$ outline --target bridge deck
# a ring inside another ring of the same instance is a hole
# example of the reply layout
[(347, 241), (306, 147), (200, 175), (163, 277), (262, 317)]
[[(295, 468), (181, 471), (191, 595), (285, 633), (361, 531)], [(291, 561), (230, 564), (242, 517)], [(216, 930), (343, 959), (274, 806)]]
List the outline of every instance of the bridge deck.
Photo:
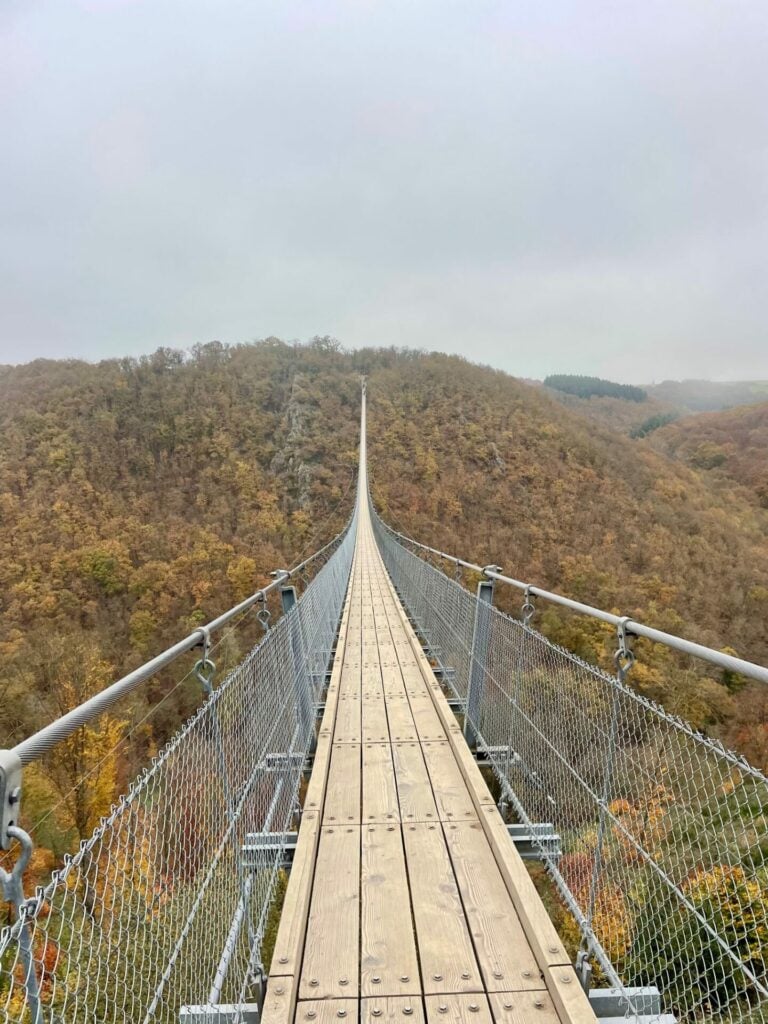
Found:
[(534, 1019), (544, 1024), (595, 1020), (565, 951), (532, 884), (393, 589), (374, 540), (365, 501), (360, 511), (356, 551), (301, 829), (273, 957), (264, 1010), (264, 1024), (339, 1024), (340, 1019), (370, 1023), (410, 1019), (416, 1024), (468, 1021), (472, 1024), (516, 1024)]

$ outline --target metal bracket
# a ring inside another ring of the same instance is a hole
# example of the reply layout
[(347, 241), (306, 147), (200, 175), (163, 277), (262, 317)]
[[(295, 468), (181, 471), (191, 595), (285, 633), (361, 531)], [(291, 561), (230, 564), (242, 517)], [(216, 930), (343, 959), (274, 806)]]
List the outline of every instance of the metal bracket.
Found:
[(432, 669), (434, 675), (441, 681), (452, 687), (454, 683), (456, 675), (456, 670), (452, 667), (443, 667), (439, 665)]
[(422, 649), (428, 658), (439, 661), (442, 650), (439, 646), (433, 644), (426, 639), (421, 644)]
[(289, 868), (292, 863), (299, 835), (295, 832), (262, 832), (260, 833), (247, 833), (245, 844), (241, 847), (242, 864), (245, 869), (251, 870), (262, 866), (264, 857), (270, 858), (276, 851), (283, 850), (281, 867)]
[(302, 769), (305, 757), (303, 753), (296, 752), (286, 753), (273, 752), (265, 754), (263, 763), (266, 771), (277, 772), (281, 772), (290, 771), (296, 768)]
[(576, 959), (575, 969), (581, 985), (585, 993), (589, 995), (590, 991), (593, 971), (592, 965), (589, 961), (589, 957), (586, 950), (582, 950), (578, 952)]
[(496, 761), (506, 758), (510, 749), (508, 746), (500, 745), (482, 745), (472, 752), (474, 760), (479, 764), (492, 764)]
[[(298, 601), (297, 588), (292, 585), (284, 585), (280, 587), (280, 597), (283, 614), (288, 614), (296, 605)], [(279, 572), (284, 572), (284, 570), (279, 570)]]
[(260, 1014), (259, 1004), (251, 1003), (235, 1004), (197, 1005), (182, 1006), (179, 1011), (179, 1018), (180, 1024), (233, 1024), (237, 1021), (241, 1024), (259, 1024)]
[(560, 835), (556, 832), (553, 823), (535, 823), (530, 826), (522, 824), (508, 824), (506, 828), (518, 852), (523, 860), (544, 860), (548, 862), (559, 859), (562, 853)]
[(8, 833), (9, 828), (18, 824), (22, 787), (22, 764), (20, 758), (10, 750), (0, 750), (0, 849), (9, 850), (13, 838)]
[(324, 672), (318, 672), (310, 673), (310, 678), (312, 686), (316, 689), (318, 688), (323, 689), (328, 685), (332, 676), (332, 671), (327, 670)]
[(597, 1019), (607, 1024), (640, 1024), (675, 1024), (676, 1019), (672, 1014), (662, 1014), (662, 1002), (659, 990), (653, 986), (643, 987), (592, 989), (589, 993), (590, 1005)]
[[(464, 736), (471, 749), (477, 747), (479, 738), (475, 726), (479, 719), (485, 685), (486, 665), (489, 637), (487, 629), (489, 610), (493, 605), (494, 595), (494, 579), (481, 579), (477, 586), (470, 655), (469, 677), (467, 687), (464, 726)], [(499, 567), (488, 565), (482, 572), (497, 571)]]
[[(529, 826), (522, 824), (507, 824), (506, 829), (520, 856), (525, 860), (558, 859), (561, 854), (561, 840), (552, 823), (544, 822)], [(247, 834), (245, 843), (242, 848), (243, 866), (248, 869), (258, 866), (260, 855), (271, 855), (277, 849), (283, 849), (283, 867), (289, 867), (293, 861), (298, 839), (298, 832), (262, 832)]]

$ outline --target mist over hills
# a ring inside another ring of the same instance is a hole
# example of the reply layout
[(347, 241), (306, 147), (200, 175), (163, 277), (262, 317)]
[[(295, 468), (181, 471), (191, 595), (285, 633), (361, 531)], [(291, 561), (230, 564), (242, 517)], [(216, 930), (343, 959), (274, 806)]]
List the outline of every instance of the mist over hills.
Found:
[(668, 380), (645, 388), (651, 398), (685, 411), (695, 412), (716, 411), (743, 405), (768, 402), (768, 381), (761, 380), (734, 382), (719, 382), (703, 380), (690, 380), (676, 381)]
[[(644, 437), (670, 422), (701, 412), (716, 412), (749, 405), (758, 405), (768, 402), (768, 381), (721, 382), (700, 380), (668, 381), (655, 385), (644, 385), (639, 389), (646, 395), (642, 401), (628, 401), (607, 392), (586, 396), (549, 386), (545, 389), (560, 402), (590, 419), (634, 437)], [(617, 392), (624, 385), (612, 385)], [(590, 379), (572, 376), (570, 380)], [(536, 386), (542, 382), (528, 381)]]

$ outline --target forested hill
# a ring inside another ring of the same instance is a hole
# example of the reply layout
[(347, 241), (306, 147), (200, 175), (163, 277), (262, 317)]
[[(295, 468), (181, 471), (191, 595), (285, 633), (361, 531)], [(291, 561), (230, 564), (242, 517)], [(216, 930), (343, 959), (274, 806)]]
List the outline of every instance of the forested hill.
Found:
[[(419, 538), (483, 564), (496, 561), (511, 574), (598, 606), (622, 612), (715, 647), (730, 646), (747, 658), (765, 662), (768, 655), (768, 515), (738, 494), (712, 488), (706, 474), (654, 451), (647, 442), (620, 437), (565, 408), (539, 388), (531, 388), (499, 373), (439, 355), (415, 361), (400, 359), (374, 373), (369, 384), (373, 494), (386, 517)], [(746, 748), (751, 724), (742, 728), (743, 694), (736, 703), (722, 679), (698, 680), (662, 650), (646, 651), (634, 674), (634, 683), (699, 726), (717, 731)], [(597, 658), (606, 645), (603, 630), (584, 619), (563, 620), (552, 609), (543, 617), (555, 637), (588, 658)], [(752, 756), (765, 759), (768, 754), (764, 727), (754, 729)], [(750, 714), (765, 717), (765, 696), (755, 688)]]
[[(517, 576), (719, 647), (728, 644), (745, 657), (764, 661), (768, 652), (768, 512), (708, 485), (707, 474), (590, 423), (537, 388), (454, 357), (388, 350), (343, 351), (323, 338), (305, 347), (273, 341), (228, 348), (213, 342), (185, 354), (162, 349), (150, 357), (98, 363), (40, 361), (0, 371), (0, 692), (5, 743), (19, 737), (249, 593), (274, 570), (319, 545), (339, 529), (351, 507), (357, 450), (360, 373), (369, 376), (370, 450), (374, 498), (390, 521), (426, 541), (483, 563), (495, 561)], [(636, 686), (761, 760), (766, 755), (755, 702), (734, 701), (735, 680), (697, 677), (662, 652), (646, 653), (632, 676)], [(587, 658), (604, 657), (611, 638), (587, 619), (564, 619), (542, 610), (536, 621)], [(177, 696), (144, 726), (146, 751), (151, 752), (199, 695)], [(70, 812), (82, 832), (100, 807), (98, 800)], [(107, 736), (90, 741), (97, 752), (110, 746)]]
[[(185, 354), (162, 349), (150, 357), (98, 363), (40, 361), (0, 371), (0, 715), (3, 746), (31, 732), (266, 583), (269, 571), (293, 563), (333, 536), (349, 513), (357, 462), (359, 377), (330, 344), (298, 349), (275, 341), (230, 349), (214, 343)], [(80, 743), (68, 744), (40, 782), (39, 806), (47, 806), (94, 766), (129, 726), (141, 723), (150, 701), (156, 707), (150, 720), (134, 728), (135, 757), (122, 756), (98, 770), (103, 792), (67, 797), (63, 814), (82, 836), (109, 805), (109, 797), (161, 745), (201, 697), (194, 679), (172, 691), (178, 669), (151, 683), (118, 708), (118, 717)], [(250, 634), (235, 631), (216, 655), (220, 670), (233, 662)], [(34, 773), (28, 773), (26, 807), (33, 821), (36, 796)], [(45, 843), (60, 850), (65, 822)]]
[(768, 508), (768, 401), (733, 409), (687, 417), (658, 431), (653, 438), (654, 446), (666, 454), (673, 455), (694, 468), (705, 471), (711, 482), (719, 481), (724, 487), (732, 487), (735, 482), (746, 489), (746, 497), (755, 501), (764, 508)]

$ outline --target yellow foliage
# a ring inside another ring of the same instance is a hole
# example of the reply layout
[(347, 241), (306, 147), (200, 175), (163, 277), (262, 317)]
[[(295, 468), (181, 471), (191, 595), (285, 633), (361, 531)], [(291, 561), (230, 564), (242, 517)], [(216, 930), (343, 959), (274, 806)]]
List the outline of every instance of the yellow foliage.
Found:
[[(117, 773), (118, 755), (115, 748), (125, 732), (125, 723), (109, 715), (102, 715), (99, 719), (75, 732), (57, 746), (54, 775), (64, 799), (64, 804), (80, 839), (90, 835), (117, 796)], [(64, 673), (59, 686), (59, 698), (61, 713), (65, 713), (104, 688), (111, 678), (112, 666), (101, 658), (91, 646), (84, 644), (70, 654), (70, 674)]]
[(653, 791), (645, 795), (637, 805), (625, 800), (616, 800), (611, 803), (610, 810), (620, 823), (612, 825), (612, 831), (617, 853), (629, 864), (633, 863), (642, 864), (643, 860), (636, 847), (635, 842), (655, 858), (661, 856), (664, 842), (668, 835), (671, 826), (668, 812), (668, 808), (673, 799), (672, 794), (660, 783)]
[(233, 588), (235, 599), (240, 601), (251, 595), (256, 590), (256, 583), (257, 565), (254, 559), (247, 556), (240, 556), (231, 561), (225, 573)]
[(632, 920), (624, 895), (618, 886), (603, 879), (598, 889), (593, 914), (593, 927), (597, 935), (601, 936), (601, 940), (612, 962), (620, 962), (625, 955), (630, 945), (632, 937)]
[(130, 622), (130, 631), (132, 641), (139, 651), (145, 652), (150, 641), (154, 635), (157, 627), (157, 623), (154, 617), (148, 610), (138, 609), (131, 615)]

